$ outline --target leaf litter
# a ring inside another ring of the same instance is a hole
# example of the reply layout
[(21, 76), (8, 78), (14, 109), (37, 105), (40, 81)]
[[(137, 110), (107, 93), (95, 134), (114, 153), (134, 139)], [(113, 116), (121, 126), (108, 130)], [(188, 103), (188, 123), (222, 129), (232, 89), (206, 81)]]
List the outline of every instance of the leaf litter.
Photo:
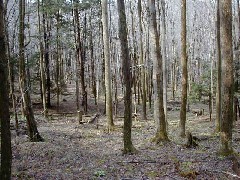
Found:
[[(219, 149), (219, 137), (213, 134), (214, 126), (214, 122), (207, 121), (207, 115), (197, 117), (192, 114), (188, 113), (187, 129), (193, 133), (196, 137), (203, 137), (197, 148), (187, 148), (183, 145), (187, 140), (179, 137), (178, 126), (179, 118), (178, 120), (179, 110), (168, 111), (168, 134), (171, 142), (158, 145), (151, 142), (151, 138), (155, 135), (155, 124), (151, 113), (146, 121), (138, 117), (138, 121), (133, 120), (132, 139), (134, 146), (138, 149), (138, 154), (128, 155), (122, 155), (123, 143), (123, 118), (114, 118), (115, 130), (109, 133), (106, 130), (106, 119), (104, 115), (99, 116), (98, 127), (94, 124), (79, 124), (74, 113), (70, 116), (63, 116), (52, 110), (57, 116), (46, 121), (41, 114), (36, 115), (39, 131), (46, 141), (38, 143), (29, 142), (25, 133), (20, 133), (19, 137), (12, 130), (12, 147), (13, 151), (12, 170), (12, 179), (38, 179), (36, 180), (67, 179), (83, 179), (90, 180), (95, 179), (118, 180), (140, 180), (175, 179), (179, 180), (184, 179), (238, 179), (232, 169), (232, 161), (228, 158), (219, 157), (217, 153)], [(233, 136), (233, 147), (236, 152), (240, 152), (239, 145), (240, 134), (239, 129), (240, 125), (238, 120), (235, 125)], [(62, 108), (70, 111), (74, 111), (73, 103), (69, 99)], [(86, 115), (85, 122), (89, 120)], [(92, 111), (95, 105), (91, 105)]]

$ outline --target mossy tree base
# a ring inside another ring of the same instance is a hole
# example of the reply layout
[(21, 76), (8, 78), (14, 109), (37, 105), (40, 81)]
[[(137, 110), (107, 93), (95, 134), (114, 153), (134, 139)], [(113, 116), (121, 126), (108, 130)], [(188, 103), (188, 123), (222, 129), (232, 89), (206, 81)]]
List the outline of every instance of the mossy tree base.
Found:
[(137, 154), (138, 152), (138, 150), (132, 145), (128, 145), (130, 146), (124, 147), (123, 152), (123, 154)]
[(232, 154), (233, 154), (234, 150), (233, 152), (232, 143), (232, 138), (230, 133), (226, 132), (225, 133), (224, 131), (220, 133), (220, 149), (218, 153), (219, 155), (224, 156), (228, 156)]
[(216, 153), (220, 156), (222, 156), (226, 157), (230, 155), (233, 155), (234, 153), (233, 149), (227, 149), (223, 148), (225, 149), (221, 149)]
[(180, 135), (181, 138), (185, 138), (186, 137), (186, 133), (185, 130), (183, 131), (181, 131), (179, 135)]
[(113, 124), (109, 125), (107, 127), (107, 132), (109, 133), (115, 130), (115, 125)]
[(156, 143), (157, 144), (161, 143), (162, 142), (169, 142), (170, 141), (166, 133), (157, 132), (155, 136), (156, 137), (153, 137), (151, 141)]

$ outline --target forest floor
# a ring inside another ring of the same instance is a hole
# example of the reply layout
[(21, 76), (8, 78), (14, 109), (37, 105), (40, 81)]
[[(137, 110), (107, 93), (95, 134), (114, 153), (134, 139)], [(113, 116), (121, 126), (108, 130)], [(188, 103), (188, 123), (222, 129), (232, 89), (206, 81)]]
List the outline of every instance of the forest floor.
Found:
[[(138, 151), (138, 154), (128, 155), (122, 155), (123, 143), (123, 135), (122, 131), (123, 123), (123, 101), (119, 104), (118, 117), (114, 118), (115, 130), (109, 133), (106, 130), (106, 119), (102, 112), (98, 120), (98, 125), (89, 123), (79, 124), (77, 118), (74, 97), (74, 90), (69, 88), (67, 93), (61, 96), (59, 111), (58, 113), (55, 108), (50, 109), (49, 113), (50, 115), (48, 120), (43, 118), (39, 105), (34, 105), (35, 113), (35, 118), (38, 124), (38, 130), (45, 141), (36, 143), (29, 142), (26, 132), (26, 126), (25, 121), (21, 121), (20, 135), (16, 137), (16, 132), (12, 129), (12, 148), (13, 152), (12, 171), (12, 179), (28, 179), (47, 180), (56, 179), (60, 180), (81, 179), (121, 180), (174, 179), (178, 180), (185, 179), (238, 179), (232, 168), (232, 162), (230, 158), (225, 158), (217, 155), (219, 148), (219, 136), (214, 133), (214, 121), (209, 121), (209, 113), (205, 109), (205, 114), (201, 116), (197, 116), (190, 112), (187, 115), (187, 130), (200, 139), (196, 148), (188, 148), (184, 145), (187, 139), (180, 138), (178, 128), (180, 103), (172, 101), (168, 103), (172, 110), (168, 112), (168, 133), (170, 142), (157, 145), (150, 141), (154, 137), (156, 128), (153, 116), (152, 111), (148, 111), (148, 120), (142, 120), (138, 115), (137, 120), (133, 119), (132, 138), (134, 145)], [(233, 145), (234, 149), (238, 154), (240, 151), (240, 126), (239, 119), (234, 126), (233, 139)], [(89, 121), (97, 111), (93, 99), (89, 99), (89, 113), (82, 118), (84, 122)], [(209, 109), (202, 103), (193, 105), (190, 108), (200, 108)], [(103, 106), (103, 102), (99, 105), (100, 113)], [(140, 107), (137, 114), (141, 114)]]

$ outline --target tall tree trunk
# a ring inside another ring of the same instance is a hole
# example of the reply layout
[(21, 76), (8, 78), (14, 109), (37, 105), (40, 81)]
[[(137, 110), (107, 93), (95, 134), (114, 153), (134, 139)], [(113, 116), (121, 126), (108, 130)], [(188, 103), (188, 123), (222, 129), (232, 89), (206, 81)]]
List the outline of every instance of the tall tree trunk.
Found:
[(131, 137), (132, 121), (132, 90), (131, 92), (132, 78), (130, 68), (131, 64), (130, 61), (128, 45), (127, 34), (127, 25), (126, 20), (125, 7), (124, 0), (117, 0), (118, 7), (119, 23), (119, 35), (121, 47), (121, 51), (122, 63), (124, 79), (124, 87), (125, 85), (124, 92), (124, 108), (125, 106), (124, 113), (124, 123), (123, 132), (124, 146), (123, 153), (126, 154), (130, 153), (134, 153), (136, 150), (132, 143)]
[(167, 78), (167, 63), (166, 40), (166, 17), (164, 16), (166, 16), (165, 12), (166, 14), (165, 7), (165, 0), (161, 0), (162, 23), (162, 31), (163, 37), (162, 35), (163, 41), (162, 39), (163, 44), (162, 42), (163, 48), (162, 46), (163, 52), (163, 101), (165, 116), (165, 120), (167, 124), (167, 81), (168, 83)]
[(50, 108), (51, 106), (51, 93), (50, 88), (51, 88), (50, 71), (50, 63), (49, 50), (50, 52), (49, 45), (49, 41), (50, 33), (49, 29), (48, 22), (46, 22), (47, 14), (45, 13), (43, 13), (42, 24), (43, 24), (44, 38), (44, 58), (45, 62), (46, 76), (46, 90), (47, 94), (46, 99), (46, 108)]
[[(86, 50), (85, 46), (86, 42), (86, 37), (87, 31), (86, 27), (87, 23), (86, 18), (86, 11), (84, 17), (84, 22), (83, 39), (81, 44), (81, 41), (79, 41), (80, 45), (79, 47), (80, 47), (81, 60), (80, 67), (80, 78), (82, 93), (82, 105), (84, 109), (84, 112), (87, 113), (87, 94), (85, 82), (85, 66), (86, 54)], [(80, 30), (79, 33), (80, 35)]]
[[(80, 68), (80, 80), (82, 92), (82, 104), (85, 114), (87, 111), (87, 94), (85, 84), (85, 76), (84, 78), (85, 70), (85, 59), (81, 41), (80, 27), (79, 16), (78, 6), (76, 4), (75, 11), (75, 23), (77, 36), (76, 41), (77, 39), (77, 50), (76, 48), (77, 54), (77, 60), (79, 64)], [(77, 4), (80, 2), (77, 0), (73, 1)]]
[(0, 0), (0, 83), (1, 81), (0, 90), (0, 119), (1, 127), (0, 125), (1, 133), (1, 163), (0, 176), (2, 180), (10, 180), (11, 178), (11, 167), (12, 157), (11, 140), (10, 123), (9, 104), (8, 79), (8, 75), (7, 68), (8, 70), (6, 51), (5, 37), (4, 26), (5, 28), (4, 21), (4, 13), (5, 9), (4, 8), (3, 2), (4, 1)]
[(56, 35), (57, 33), (56, 40), (56, 55), (55, 59), (56, 63), (55, 65), (56, 65), (55, 77), (55, 81), (57, 89), (57, 111), (59, 111), (59, 107), (60, 95), (60, 72), (59, 74), (60, 70), (60, 53), (59, 40), (60, 42), (59, 35), (59, 24), (60, 18), (59, 9), (57, 10), (56, 19)]
[(180, 120), (180, 136), (185, 137), (185, 133), (186, 115), (187, 97), (188, 76), (187, 67), (187, 62), (186, 37), (186, 0), (182, 0), (181, 3), (181, 8), (182, 6), (181, 13), (181, 22), (182, 26), (181, 37), (181, 42), (182, 46), (181, 53), (182, 71), (182, 90), (181, 101)]
[(223, 65), (222, 72), (223, 82), (222, 115), (220, 138), (221, 143), (220, 152), (223, 155), (227, 155), (231, 153), (232, 153), (232, 137), (233, 115), (233, 94), (234, 90), (233, 71), (233, 59), (232, 36), (232, 1), (230, 0), (220, 0), (220, 26), (221, 48), (221, 56), (223, 60)]
[(138, 0), (138, 11), (139, 27), (140, 37), (139, 42), (140, 50), (139, 48), (140, 54), (139, 56), (141, 68), (141, 77), (142, 93), (142, 117), (145, 121), (147, 119), (146, 100), (147, 102), (146, 93), (146, 85), (145, 78), (146, 80), (145, 64), (143, 54), (143, 42), (142, 38), (143, 34), (142, 19), (142, 9), (141, 0)]
[[(95, 65), (94, 54), (93, 39), (93, 33), (94, 32), (90, 31), (90, 49), (91, 65), (91, 80), (92, 92), (94, 96), (95, 104), (96, 106), (97, 104), (97, 98), (96, 83)], [(90, 26), (91, 30), (93, 28), (92, 23), (92, 11), (91, 9), (90, 21), (89, 19)]]
[[(15, 122), (15, 126), (17, 135), (19, 134), (18, 130), (19, 128), (19, 124), (17, 111), (16, 106), (16, 97), (14, 91), (14, 78), (15, 80), (14, 71), (14, 62), (15, 61), (11, 60), (11, 53), (14, 54), (14, 52), (13, 47), (11, 51), (10, 46), (9, 37), (8, 28), (6, 24), (7, 20), (6, 18), (7, 11), (5, 11), (4, 14), (4, 18), (5, 25), (4, 23), (6, 41), (6, 45), (8, 64), (8, 71), (9, 93), (11, 94), (9, 94), (12, 100), (12, 104), (13, 114)], [(4, 9), (7, 9), (7, 6), (8, 2), (5, 2), (4, 7)]]
[(24, 29), (25, 5), (25, 0), (19, 0), (19, 75), (20, 73), (19, 82), (22, 96), (23, 104), (24, 115), (26, 116), (27, 122), (28, 133), (30, 140), (34, 142), (43, 141), (43, 139), (40, 135), (38, 131), (37, 126), (35, 120), (30, 97), (29, 88), (27, 82), (26, 72), (25, 63), (25, 53), (24, 48), (25, 50), (24, 39)]
[[(77, 6), (77, 1), (74, 1), (73, 4), (73, 14), (74, 18), (73, 19), (75, 37), (75, 48), (76, 46), (75, 53), (75, 83), (76, 87), (75, 88), (76, 100), (76, 104), (77, 112), (79, 113), (81, 112), (80, 108), (79, 91), (79, 79), (80, 71), (79, 67), (80, 67), (79, 55), (78, 40), (78, 28), (77, 23), (79, 26), (78, 20), (79, 22), (79, 18)], [(79, 120), (80, 122), (80, 119)]]
[(103, 34), (104, 53), (105, 69), (105, 83), (106, 101), (106, 114), (108, 131), (111, 131), (114, 125), (113, 120), (112, 103), (112, 99), (111, 80), (111, 73), (110, 58), (109, 41), (109, 37), (108, 18), (108, 5), (107, 7), (108, 1), (106, 0), (102, 0), (101, 5), (102, 3), (102, 16)]
[(40, 65), (41, 81), (42, 98), (43, 110), (44, 116), (46, 119), (48, 111), (47, 109), (46, 100), (46, 86), (45, 82), (46, 83), (44, 67), (43, 55), (43, 51), (44, 51), (42, 39), (41, 34), (42, 36), (41, 26), (40, 9), (40, 0), (38, 0), (38, 22), (39, 34), (40, 50)]
[(151, 51), (153, 62), (153, 78), (154, 98), (154, 118), (156, 122), (157, 126), (156, 136), (153, 140), (154, 142), (159, 143), (160, 141), (164, 141), (168, 140), (167, 132), (163, 102), (163, 71), (162, 58), (161, 49), (158, 32), (157, 30), (156, 13), (155, 0), (150, 0), (148, 1), (150, 16), (150, 38), (151, 42), (153, 42), (152, 46)]

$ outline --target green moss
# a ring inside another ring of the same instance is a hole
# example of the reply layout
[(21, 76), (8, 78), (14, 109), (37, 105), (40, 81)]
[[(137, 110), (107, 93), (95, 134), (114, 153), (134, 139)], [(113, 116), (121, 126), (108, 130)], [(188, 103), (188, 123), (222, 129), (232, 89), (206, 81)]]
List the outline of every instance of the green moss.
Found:
[(129, 147), (124, 147), (123, 152), (123, 154), (137, 154), (138, 152), (138, 150), (132, 145), (127, 146)]
[(156, 171), (149, 171), (151, 172), (147, 172), (146, 174), (149, 178), (153, 179), (159, 176), (159, 173)]

